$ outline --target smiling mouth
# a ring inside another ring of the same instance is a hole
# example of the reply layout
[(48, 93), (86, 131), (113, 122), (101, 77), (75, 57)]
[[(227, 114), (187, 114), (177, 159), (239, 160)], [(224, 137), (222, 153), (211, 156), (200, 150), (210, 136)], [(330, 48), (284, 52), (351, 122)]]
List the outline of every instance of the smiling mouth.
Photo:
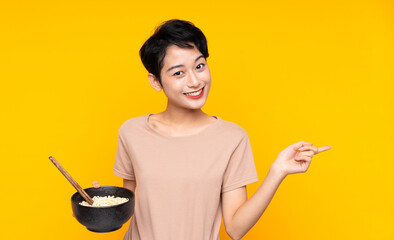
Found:
[(185, 93), (183, 94), (186, 95), (192, 95), (190, 94), (195, 95), (196, 95), (200, 94), (202, 90), (203, 90), (205, 86), (199, 90), (193, 92)]

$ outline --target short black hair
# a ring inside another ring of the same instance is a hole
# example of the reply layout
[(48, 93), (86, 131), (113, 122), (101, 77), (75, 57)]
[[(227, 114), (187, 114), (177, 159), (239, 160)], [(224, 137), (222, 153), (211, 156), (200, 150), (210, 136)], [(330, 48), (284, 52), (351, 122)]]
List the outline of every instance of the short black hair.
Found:
[(153, 35), (144, 43), (139, 52), (140, 57), (144, 67), (158, 79), (161, 86), (162, 86), (160, 73), (164, 65), (163, 61), (165, 57), (167, 48), (172, 45), (175, 45), (182, 48), (192, 48), (194, 47), (188, 43), (193, 43), (202, 54), (206, 60), (209, 56), (206, 37), (199, 28), (189, 21), (176, 19), (172, 19), (162, 23), (162, 24), (157, 27)]

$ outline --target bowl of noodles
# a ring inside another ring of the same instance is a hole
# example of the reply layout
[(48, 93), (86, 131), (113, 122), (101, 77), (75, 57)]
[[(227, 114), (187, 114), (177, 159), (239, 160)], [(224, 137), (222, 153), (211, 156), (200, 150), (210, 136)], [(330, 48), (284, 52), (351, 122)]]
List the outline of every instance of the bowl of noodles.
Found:
[(124, 223), (125, 223), (130, 219), (134, 212), (134, 203), (135, 205), (134, 193), (128, 189), (114, 186), (101, 186), (98, 188), (90, 188), (84, 189), (85, 191), (94, 201), (93, 205), (88, 204), (78, 191), (71, 196), (72, 209), (76, 219), (89, 230), (93, 232), (111, 232), (120, 229)]

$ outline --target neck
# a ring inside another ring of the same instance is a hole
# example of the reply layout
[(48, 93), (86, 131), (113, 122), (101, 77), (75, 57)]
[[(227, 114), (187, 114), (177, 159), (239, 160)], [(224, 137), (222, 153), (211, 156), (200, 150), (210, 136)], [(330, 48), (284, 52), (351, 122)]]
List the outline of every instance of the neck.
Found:
[(172, 125), (179, 126), (192, 126), (197, 124), (195, 123), (198, 123), (203, 119), (207, 117), (207, 113), (206, 115), (201, 109), (188, 109), (177, 107), (168, 104), (166, 110), (161, 113), (163, 120)]

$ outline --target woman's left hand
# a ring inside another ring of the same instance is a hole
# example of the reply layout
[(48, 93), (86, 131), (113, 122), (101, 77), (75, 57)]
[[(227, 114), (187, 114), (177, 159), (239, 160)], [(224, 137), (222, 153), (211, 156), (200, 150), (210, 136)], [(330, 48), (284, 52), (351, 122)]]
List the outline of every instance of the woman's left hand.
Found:
[(290, 174), (303, 173), (307, 171), (311, 163), (312, 157), (317, 154), (328, 150), (332, 148), (329, 146), (320, 147), (312, 146), (314, 144), (303, 141), (299, 142), (291, 145), (282, 151), (274, 162), (271, 167), (272, 167), (280, 171), (280, 173), (284, 175), (284, 177)]

